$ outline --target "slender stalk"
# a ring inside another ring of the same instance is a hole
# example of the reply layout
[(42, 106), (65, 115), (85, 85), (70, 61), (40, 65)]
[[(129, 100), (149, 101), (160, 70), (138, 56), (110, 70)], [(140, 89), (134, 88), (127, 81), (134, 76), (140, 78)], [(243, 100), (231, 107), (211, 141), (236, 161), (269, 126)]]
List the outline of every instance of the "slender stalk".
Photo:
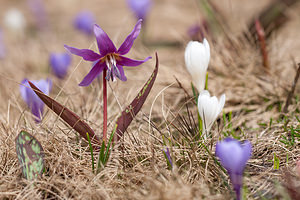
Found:
[(269, 62), (268, 56), (267, 47), (265, 36), (265, 33), (263, 28), (259, 20), (257, 19), (255, 22), (255, 26), (257, 34), (260, 44), (261, 52), (263, 61), (263, 65), (267, 71), (268, 71), (270, 67)]
[(104, 69), (103, 72), (103, 139), (104, 143), (106, 143), (107, 137), (107, 86), (106, 73), (106, 69)]

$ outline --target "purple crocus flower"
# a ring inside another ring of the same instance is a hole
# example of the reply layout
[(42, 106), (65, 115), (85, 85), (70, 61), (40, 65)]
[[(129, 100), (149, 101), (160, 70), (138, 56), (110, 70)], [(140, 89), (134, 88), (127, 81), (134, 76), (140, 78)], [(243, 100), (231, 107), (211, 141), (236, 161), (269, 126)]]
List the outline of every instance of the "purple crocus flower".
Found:
[(165, 155), (167, 160), (168, 160), (169, 163), (171, 168), (173, 168), (173, 165), (169, 150), (168, 146), (167, 148), (162, 150), (164, 154)]
[(150, 0), (129, 0), (127, 1), (130, 8), (136, 16), (138, 19), (142, 19), (145, 20), (145, 18), (151, 7), (152, 3), (152, 1)]
[(116, 48), (111, 40), (108, 36), (98, 25), (94, 24), (94, 33), (96, 37), (98, 47), (100, 54), (88, 49), (79, 49), (65, 45), (64, 45), (67, 50), (73, 54), (81, 56), (84, 60), (94, 62), (93, 66), (89, 73), (87, 74), (79, 85), (82, 86), (88, 86), (104, 69), (107, 70), (107, 74), (106, 79), (108, 80), (112, 79), (113, 81), (116, 77), (123, 81), (127, 80), (122, 66), (132, 66), (132, 67), (140, 65), (152, 57), (148, 57), (144, 60), (135, 60), (122, 56), (129, 52), (132, 46), (135, 39), (136, 39), (140, 32), (142, 20), (139, 20), (135, 26), (133, 30), (127, 37), (118, 50)]
[(250, 142), (246, 140), (246, 141), (242, 143), (232, 138), (226, 138), (226, 139), (222, 141), (217, 143), (216, 148), (216, 156), (220, 158), (221, 163), (228, 173), (233, 186), (237, 196), (237, 200), (240, 200), (241, 196), (242, 181), (243, 177), (243, 172), (247, 162), (250, 159), (251, 155), (252, 147)]
[[(24, 79), (22, 82), (21, 86), (20, 84), (20, 89), (21, 95), (23, 99), (31, 110), (32, 114), (35, 116), (35, 120), (36, 122), (40, 122), (41, 121), (41, 117), (43, 113), (44, 105), (43, 101), (39, 98), (31, 88), (28, 82), (28, 79)], [(52, 87), (52, 81), (48, 79), (45, 80), (43, 79), (39, 80), (32, 80), (31, 82), (36, 86), (44, 93), (47, 95), (48, 95)]]
[(74, 24), (75, 28), (76, 28), (80, 31), (88, 35), (92, 35), (93, 33), (93, 26), (95, 22), (95, 18), (93, 14), (91, 12), (87, 11), (80, 11), (76, 16), (74, 20)]
[(47, 24), (47, 15), (45, 9), (43, 0), (27, 0), (29, 8), (34, 16), (36, 23), (39, 29), (43, 29), (46, 28)]
[(68, 54), (70, 53), (51, 53), (50, 56), (50, 65), (52, 69), (52, 70), (57, 77), (63, 79), (66, 75), (69, 67), (71, 63), (71, 56)]

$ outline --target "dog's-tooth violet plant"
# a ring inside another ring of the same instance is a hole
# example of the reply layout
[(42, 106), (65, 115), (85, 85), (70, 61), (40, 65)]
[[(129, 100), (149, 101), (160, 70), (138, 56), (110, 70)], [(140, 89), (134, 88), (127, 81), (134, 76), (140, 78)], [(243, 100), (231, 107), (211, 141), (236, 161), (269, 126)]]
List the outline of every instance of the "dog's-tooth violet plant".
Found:
[[(103, 167), (104, 167), (110, 155), (110, 147), (113, 141), (118, 142), (123, 135), (130, 124), (142, 107), (148, 96), (154, 84), (158, 72), (159, 62), (157, 52), (156, 54), (156, 62), (154, 71), (134, 99), (122, 112), (120, 116), (117, 120), (112, 133), (107, 143), (105, 143), (106, 138), (106, 134), (104, 134), (102, 141), (97, 137), (95, 133), (88, 124), (77, 115), (65, 106), (61, 104), (54, 99), (45, 94), (35, 86), (36, 85), (29, 81), (30, 86), (40, 99), (52, 110), (72, 128), (79, 133), (81, 137), (88, 141), (91, 154), (96, 151), (99, 152), (97, 173)], [(116, 49), (111, 41), (103, 30), (95, 24), (94, 30), (100, 51), (100, 54), (94, 52), (88, 49), (78, 49), (68, 46), (64, 47), (76, 55), (80, 55), (84, 59), (93, 62), (93, 67), (89, 74), (84, 78), (80, 85), (85, 86), (89, 85), (102, 70), (105, 74), (107, 70), (108, 74), (103, 76), (104, 102), (104, 113), (103, 122), (104, 128), (103, 133), (106, 133), (107, 125), (106, 126), (107, 120), (107, 106), (106, 81), (111, 79), (114, 80), (118, 78), (125, 81), (126, 77), (123, 70), (123, 66), (138, 66), (152, 57), (150, 57), (140, 61), (127, 58), (123, 56), (128, 53), (139, 33), (141, 28), (141, 20), (139, 20), (132, 32), (127, 37), (119, 49), (117, 51)], [(92, 156), (92, 168), (94, 172), (94, 157)], [(116, 134), (117, 138), (113, 137), (115, 132)]]
[(123, 66), (129, 66), (134, 67), (140, 65), (152, 57), (148, 57), (144, 60), (136, 60), (128, 58), (124, 56), (129, 52), (133, 45), (134, 41), (140, 33), (141, 28), (142, 20), (139, 20), (132, 31), (118, 49), (115, 46), (111, 40), (108, 36), (98, 25), (94, 24), (94, 33), (96, 37), (98, 47), (100, 54), (88, 49), (79, 49), (65, 45), (65, 48), (71, 53), (82, 57), (84, 60), (94, 62), (92, 69), (90, 71), (84, 78), (79, 85), (82, 86), (86, 86), (90, 85), (93, 80), (103, 71), (103, 122), (103, 138), (104, 142), (106, 141), (107, 121), (107, 81), (111, 80), (115, 80), (117, 78), (125, 82), (127, 79), (124, 72)]
[(94, 158), (93, 154), (94, 150), (99, 151), (98, 164), (96, 172), (97, 173), (104, 167), (108, 160), (110, 155), (110, 147), (112, 143), (115, 132), (117, 135), (115, 142), (118, 142), (125, 132), (128, 127), (143, 105), (149, 94), (152, 88), (156, 78), (158, 71), (159, 64), (158, 60), (158, 56), (156, 53), (156, 63), (155, 68), (153, 72), (140, 91), (130, 104), (123, 111), (120, 116), (117, 120), (116, 124), (107, 144), (106, 144), (98, 138), (88, 124), (84, 122), (81, 118), (69, 109), (52, 98), (45, 94), (40, 90), (32, 83), (28, 81), (30, 85), (33, 90), (43, 102), (61, 118), (75, 130), (79, 133), (81, 137), (88, 141), (90, 149), (91, 154), (92, 166), (93, 172), (95, 168), (94, 165)]
[(63, 79), (67, 74), (69, 66), (70, 68), (71, 60), (72, 60), (70, 54), (66, 52), (62, 53), (51, 53), (50, 56), (49, 60), (52, 71), (58, 78)]
[(208, 42), (204, 37), (203, 43), (196, 41), (190, 41), (187, 45), (185, 51), (185, 61), (186, 67), (188, 71), (192, 77), (192, 80), (199, 93), (203, 90), (204, 90), (206, 81), (206, 74), (208, 66), (210, 59), (210, 47)]
[(252, 146), (250, 142), (249, 141), (239, 142), (238, 140), (231, 138), (227, 138), (222, 141), (217, 143), (216, 146), (216, 156), (219, 158), (222, 165), (227, 171), (230, 177), (230, 179), (237, 197), (237, 200), (241, 200), (241, 191), (243, 179), (243, 172), (248, 160), (250, 159), (252, 151)]
[(209, 91), (205, 90), (203, 90), (200, 94), (198, 98), (198, 111), (200, 116), (202, 120), (202, 134), (205, 138), (208, 134), (214, 122), (217, 118), (218, 116), (221, 112), (225, 104), (225, 98), (226, 100), (225, 94), (222, 94), (219, 100), (216, 96), (210, 96), (210, 95)]
[[(20, 87), (20, 91), (22, 99), (26, 102), (27, 106), (30, 108), (36, 122), (40, 122), (41, 120), (44, 108), (44, 103), (35, 93), (30, 87), (29, 82), (28, 84), (28, 79), (24, 79), (21, 83)], [(52, 87), (52, 81), (49, 79), (43, 80), (45, 79), (40, 79), (42, 80), (31, 80), (31, 82), (35, 84), (42, 92), (48, 95)]]

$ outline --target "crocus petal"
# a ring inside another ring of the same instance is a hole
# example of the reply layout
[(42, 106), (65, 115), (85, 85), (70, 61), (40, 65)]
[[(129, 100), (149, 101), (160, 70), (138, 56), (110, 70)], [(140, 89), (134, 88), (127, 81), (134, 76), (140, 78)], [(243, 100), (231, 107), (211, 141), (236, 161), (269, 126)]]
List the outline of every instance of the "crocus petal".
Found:
[(191, 75), (192, 79), (195, 84), (195, 86), (198, 90), (200, 92), (204, 89), (205, 83), (206, 73), (208, 66), (210, 58), (210, 49), (209, 44), (205, 38), (202, 43), (195, 41), (190, 41), (187, 45), (186, 49), (185, 50), (185, 61), (187, 69)]
[(225, 95), (223, 94), (220, 98), (220, 100), (216, 99), (218, 98), (214, 96), (211, 97), (208, 91), (207, 90), (203, 90), (200, 94), (198, 98), (198, 108), (199, 114), (203, 122), (203, 133), (205, 133), (209, 132), (214, 122), (215, 121), (222, 110), (224, 106), (225, 102)]
[(107, 55), (105, 54), (116, 52), (116, 48), (111, 40), (105, 32), (96, 24), (94, 26), (94, 33), (96, 37), (98, 47), (101, 55)]
[(251, 143), (248, 140), (244, 141), (241, 145), (241, 146), (243, 150), (243, 159), (242, 159), (240, 164), (242, 165), (246, 165), (247, 161), (250, 159), (252, 151), (252, 147)]
[(225, 104), (226, 97), (225, 94), (222, 94), (219, 101), (219, 109), (218, 113), (221, 113)]
[(106, 66), (106, 64), (104, 63), (97, 62), (97, 64), (96, 62), (90, 71), (84, 78), (79, 85), (80, 86), (86, 86), (90, 85), (93, 80), (97, 77), (97, 75), (101, 73)]
[(120, 75), (119, 79), (122, 81), (127, 81), (127, 77), (125, 75), (123, 67), (119, 65), (117, 65), (117, 67), (120, 73)]
[(67, 50), (71, 53), (75, 55), (77, 55), (83, 58), (84, 60), (89, 61), (95, 61), (101, 57), (100, 55), (89, 49), (78, 49), (73, 47), (67, 46), (69, 45), (64, 45), (65, 49)]
[(74, 23), (75, 28), (76, 28), (84, 33), (88, 35), (92, 35), (93, 33), (93, 26), (95, 22), (95, 18), (93, 14), (94, 13), (92, 13), (88, 11), (81, 11), (81, 12), (77, 14), (75, 18), (73, 23)]
[(28, 83), (28, 79), (24, 79), (21, 83), (20, 87), (20, 91), (22, 99), (25, 101), (28, 106), (29, 104), (26, 91), (26, 87), (30, 87)]
[(33, 104), (31, 106), (31, 111), (34, 116), (35, 116), (35, 120), (36, 122), (40, 122), (41, 120), (44, 107), (44, 105), (42, 104), (39, 103), (41, 102), (33, 102)]
[[(40, 122), (44, 107), (44, 103), (43, 102), (35, 93), (30, 87), (27, 79), (24, 79), (20, 88), (21, 95), (23, 99), (31, 110), (32, 114), (35, 116), (35, 120), (36, 122)], [(47, 95), (48, 95), (51, 89), (52, 85), (52, 84), (51, 80), (47, 79), (48, 80), (44, 80), (34, 81), (36, 80), (31, 81), (32, 83), (38, 87), (41, 91)]]
[(133, 44), (135, 39), (138, 37), (139, 33), (140, 33), (142, 20), (140, 19), (137, 23), (132, 31), (127, 37), (118, 50), (117, 54), (118, 52), (120, 55), (124, 55), (128, 53), (130, 50)]
[(136, 60), (128, 58), (123, 56), (119, 56), (119, 60), (117, 60), (117, 64), (123, 66), (134, 66), (132, 67), (140, 65), (145, 62), (151, 58), (153, 57), (148, 57), (144, 60)]
[(67, 73), (69, 67), (71, 63), (71, 55), (70, 57), (69, 53), (51, 53), (50, 56), (50, 65), (54, 74), (59, 78), (61, 78), (61, 79), (65, 77)]
[(151, 7), (152, 3), (152, 1), (150, 0), (129, 0), (127, 1), (130, 8), (134, 13), (138, 19), (145, 19), (146, 16)]
[[(216, 146), (216, 156), (220, 158), (221, 163), (226, 170), (230, 173), (236, 173), (241, 171), (244, 169), (244, 165), (241, 165), (241, 161), (243, 158), (243, 154), (242, 150), (238, 141), (234, 140), (235, 141), (226, 141), (218, 142)], [(234, 152), (234, 157), (233, 155)]]
[(222, 165), (227, 171), (228, 173), (238, 200), (241, 198), (241, 190), (242, 186), (243, 172), (247, 162), (250, 158), (252, 149), (251, 144), (248, 140), (243, 143), (239, 142), (239, 141), (232, 138), (226, 138), (226, 139), (222, 141), (217, 143), (216, 147), (216, 151), (215, 153), (218, 158), (219, 158)]

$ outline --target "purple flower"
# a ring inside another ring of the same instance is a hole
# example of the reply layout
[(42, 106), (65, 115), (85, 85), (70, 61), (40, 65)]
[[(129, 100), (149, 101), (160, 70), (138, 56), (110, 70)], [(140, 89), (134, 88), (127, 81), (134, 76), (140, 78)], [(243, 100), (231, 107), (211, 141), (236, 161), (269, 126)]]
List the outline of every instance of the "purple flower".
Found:
[(52, 70), (57, 77), (63, 79), (66, 75), (69, 67), (71, 63), (71, 56), (68, 54), (70, 53), (51, 53), (50, 56), (50, 65), (52, 69)]
[(208, 24), (206, 20), (202, 20), (202, 22), (201, 23), (197, 23), (193, 25), (189, 28), (187, 32), (190, 38), (195, 41), (202, 41), (209, 32), (209, 28)]
[(74, 23), (75, 28), (76, 28), (80, 31), (88, 35), (92, 35), (93, 33), (93, 26), (95, 22), (95, 18), (93, 14), (91, 12), (87, 11), (83, 11), (79, 13), (75, 16)]
[(168, 167), (173, 168), (173, 165), (169, 150), (168, 146), (167, 148), (162, 150), (168, 162), (168, 165), (171, 165)]
[(107, 70), (107, 74), (106, 79), (108, 80), (112, 79), (113, 81), (116, 77), (123, 81), (127, 80), (122, 66), (132, 66), (132, 67), (140, 65), (152, 57), (148, 57), (144, 60), (135, 60), (122, 56), (129, 52), (132, 46), (134, 41), (140, 33), (141, 25), (142, 20), (139, 20), (135, 26), (133, 30), (127, 37), (118, 50), (116, 48), (111, 40), (108, 36), (98, 25), (94, 24), (94, 33), (96, 37), (98, 47), (100, 54), (88, 49), (79, 49), (65, 45), (65, 48), (71, 53), (82, 57), (84, 60), (94, 62), (93, 66), (89, 73), (87, 74), (79, 85), (82, 86), (88, 86), (104, 69)]
[(152, 3), (152, 1), (150, 0), (129, 0), (127, 1), (130, 8), (136, 16), (138, 19), (142, 19), (144, 20), (151, 7)]
[(242, 181), (243, 177), (243, 172), (247, 162), (250, 159), (251, 155), (252, 147), (250, 142), (246, 140), (245, 142), (241, 143), (239, 141), (232, 138), (226, 138), (226, 139), (222, 141), (217, 143), (216, 148), (216, 156), (220, 158), (221, 163), (228, 173), (233, 186), (237, 196), (237, 199), (239, 200), (241, 196)]
[[(23, 99), (31, 110), (32, 114), (35, 116), (35, 120), (36, 122), (40, 122), (41, 121), (41, 117), (43, 113), (44, 105), (43, 101), (37, 96), (31, 88), (29, 84), (27, 79), (25, 79), (22, 81), (22, 85), (20, 85), (20, 89), (21, 95)], [(52, 87), (52, 83), (51, 80), (47, 79), (46, 80), (40, 79), (42, 80), (34, 81), (36, 80), (31, 81), (34, 85), (38, 87), (41, 91), (47, 95), (48, 95)]]
[(3, 35), (1, 29), (0, 30), (0, 59), (4, 58), (6, 54), (6, 52), (3, 40), (3, 36), (1, 35)]

